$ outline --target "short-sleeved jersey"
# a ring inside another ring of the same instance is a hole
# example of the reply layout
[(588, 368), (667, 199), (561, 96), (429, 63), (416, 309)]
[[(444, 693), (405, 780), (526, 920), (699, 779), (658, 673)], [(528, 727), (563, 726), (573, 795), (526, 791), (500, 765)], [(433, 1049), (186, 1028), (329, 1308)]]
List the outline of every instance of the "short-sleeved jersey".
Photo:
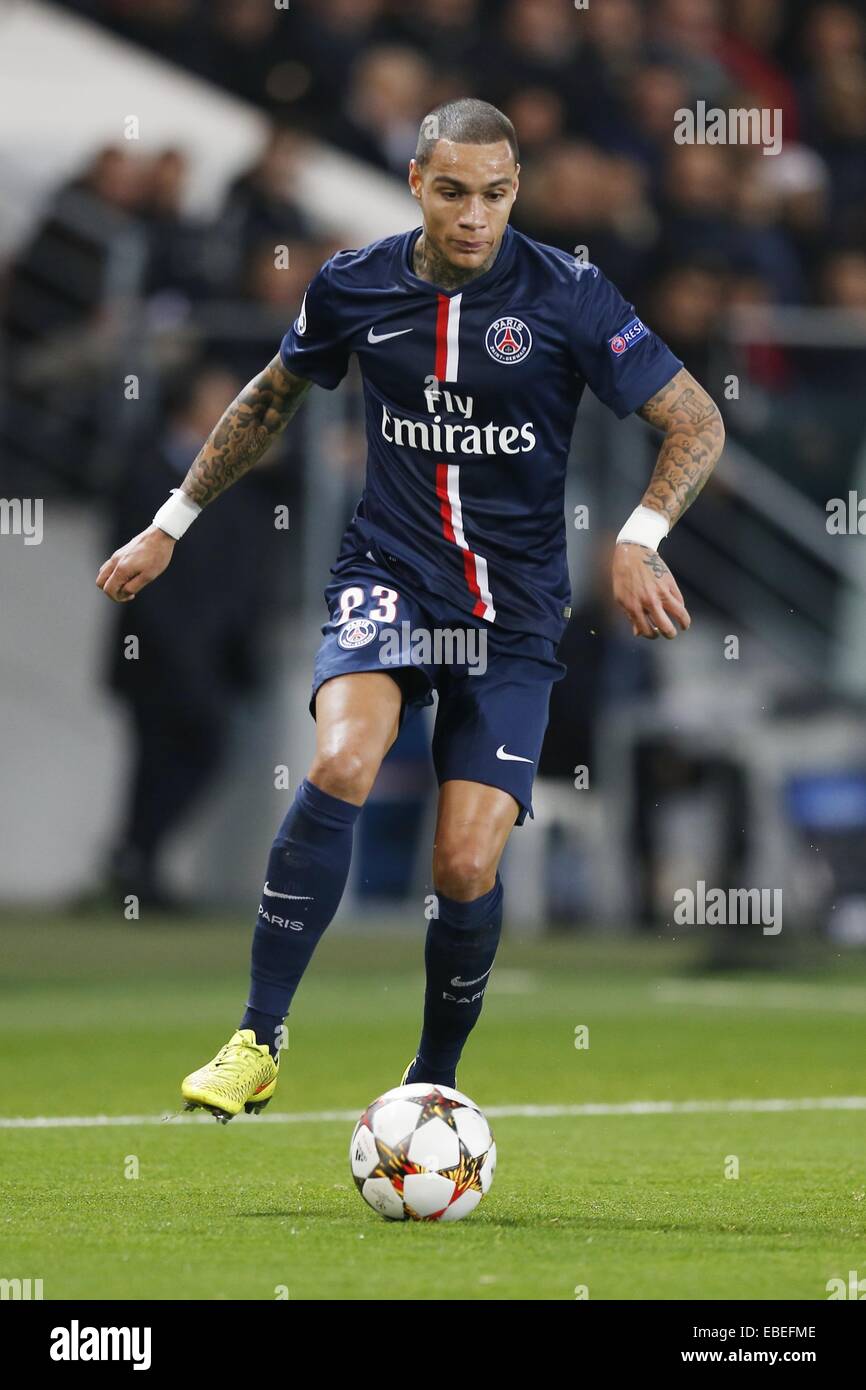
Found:
[(412, 251), (421, 228), (332, 256), (309, 284), (297, 319), (281, 343), (281, 359), (288, 370), (331, 390), (344, 378), (352, 352), (357, 355), (363, 382), (368, 450), (365, 490), (343, 540), (339, 562), (373, 542), (413, 566), (429, 589), (452, 602), (456, 612), (509, 629), (561, 638), (570, 597), (564, 511), (566, 467), (576, 412), (586, 383), (621, 419), (666, 385), (682, 365), (598, 269), (507, 227), (493, 266), (459, 291), (446, 292), (413, 273)]

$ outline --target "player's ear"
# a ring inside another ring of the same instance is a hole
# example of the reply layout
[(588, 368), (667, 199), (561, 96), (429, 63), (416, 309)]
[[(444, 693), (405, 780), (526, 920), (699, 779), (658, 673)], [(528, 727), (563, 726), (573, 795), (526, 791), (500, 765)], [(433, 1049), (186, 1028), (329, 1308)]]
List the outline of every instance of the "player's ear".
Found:
[(408, 175), (408, 181), (411, 193), (415, 198), (420, 198), (421, 176), (421, 172), (416, 160), (413, 156), (410, 160)]

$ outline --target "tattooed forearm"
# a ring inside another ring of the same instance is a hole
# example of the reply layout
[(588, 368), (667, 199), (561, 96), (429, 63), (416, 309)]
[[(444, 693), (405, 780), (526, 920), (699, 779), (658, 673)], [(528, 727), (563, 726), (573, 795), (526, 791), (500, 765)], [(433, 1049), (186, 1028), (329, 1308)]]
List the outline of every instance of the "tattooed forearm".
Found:
[(191, 466), (182, 485), (182, 490), (202, 507), (215, 498), (257, 463), (274, 439), (280, 434), (297, 410), (310, 388), (311, 382), (296, 377), (286, 370), (277, 355), (265, 369), (246, 386), (223, 414)]
[(710, 476), (724, 444), (725, 430), (718, 409), (705, 391), (685, 369), (681, 369), (672, 380), (636, 413), (665, 434), (656, 465), (642, 504), (665, 515), (672, 526), (695, 500)]

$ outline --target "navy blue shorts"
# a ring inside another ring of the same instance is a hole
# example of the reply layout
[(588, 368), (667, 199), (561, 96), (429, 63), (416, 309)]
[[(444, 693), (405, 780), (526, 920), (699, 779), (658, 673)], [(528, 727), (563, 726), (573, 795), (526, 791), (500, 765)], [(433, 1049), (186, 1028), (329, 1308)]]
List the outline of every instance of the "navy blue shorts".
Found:
[(532, 785), (547, 724), (551, 687), (567, 670), (555, 657), (556, 646), (551, 638), (506, 630), (455, 612), (449, 601), (424, 589), (422, 578), (411, 566), (373, 545), (365, 555), (347, 558), (325, 592), (330, 619), (322, 628), (323, 638), (315, 659), (310, 708), (315, 718), (315, 693), (326, 680), (345, 674), (380, 670), (394, 676), (402, 690), (401, 724), (408, 708), (432, 705), (434, 688), (439, 695), (431, 750), (438, 783), (459, 778), (498, 787), (511, 794), (521, 807), (515, 823), (522, 824), (531, 809)]

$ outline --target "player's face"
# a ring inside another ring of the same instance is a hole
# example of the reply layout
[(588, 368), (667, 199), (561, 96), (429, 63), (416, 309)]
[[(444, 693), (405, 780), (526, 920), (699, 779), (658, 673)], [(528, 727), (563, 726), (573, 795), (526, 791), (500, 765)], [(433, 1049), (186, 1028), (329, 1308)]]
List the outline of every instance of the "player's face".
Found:
[(441, 138), (436, 144), (426, 165), (421, 168), (412, 159), (409, 176), (410, 188), (421, 204), (426, 237), (451, 264), (464, 269), (474, 269), (496, 255), (517, 193), (519, 169), (507, 140), (487, 145), (458, 144)]

